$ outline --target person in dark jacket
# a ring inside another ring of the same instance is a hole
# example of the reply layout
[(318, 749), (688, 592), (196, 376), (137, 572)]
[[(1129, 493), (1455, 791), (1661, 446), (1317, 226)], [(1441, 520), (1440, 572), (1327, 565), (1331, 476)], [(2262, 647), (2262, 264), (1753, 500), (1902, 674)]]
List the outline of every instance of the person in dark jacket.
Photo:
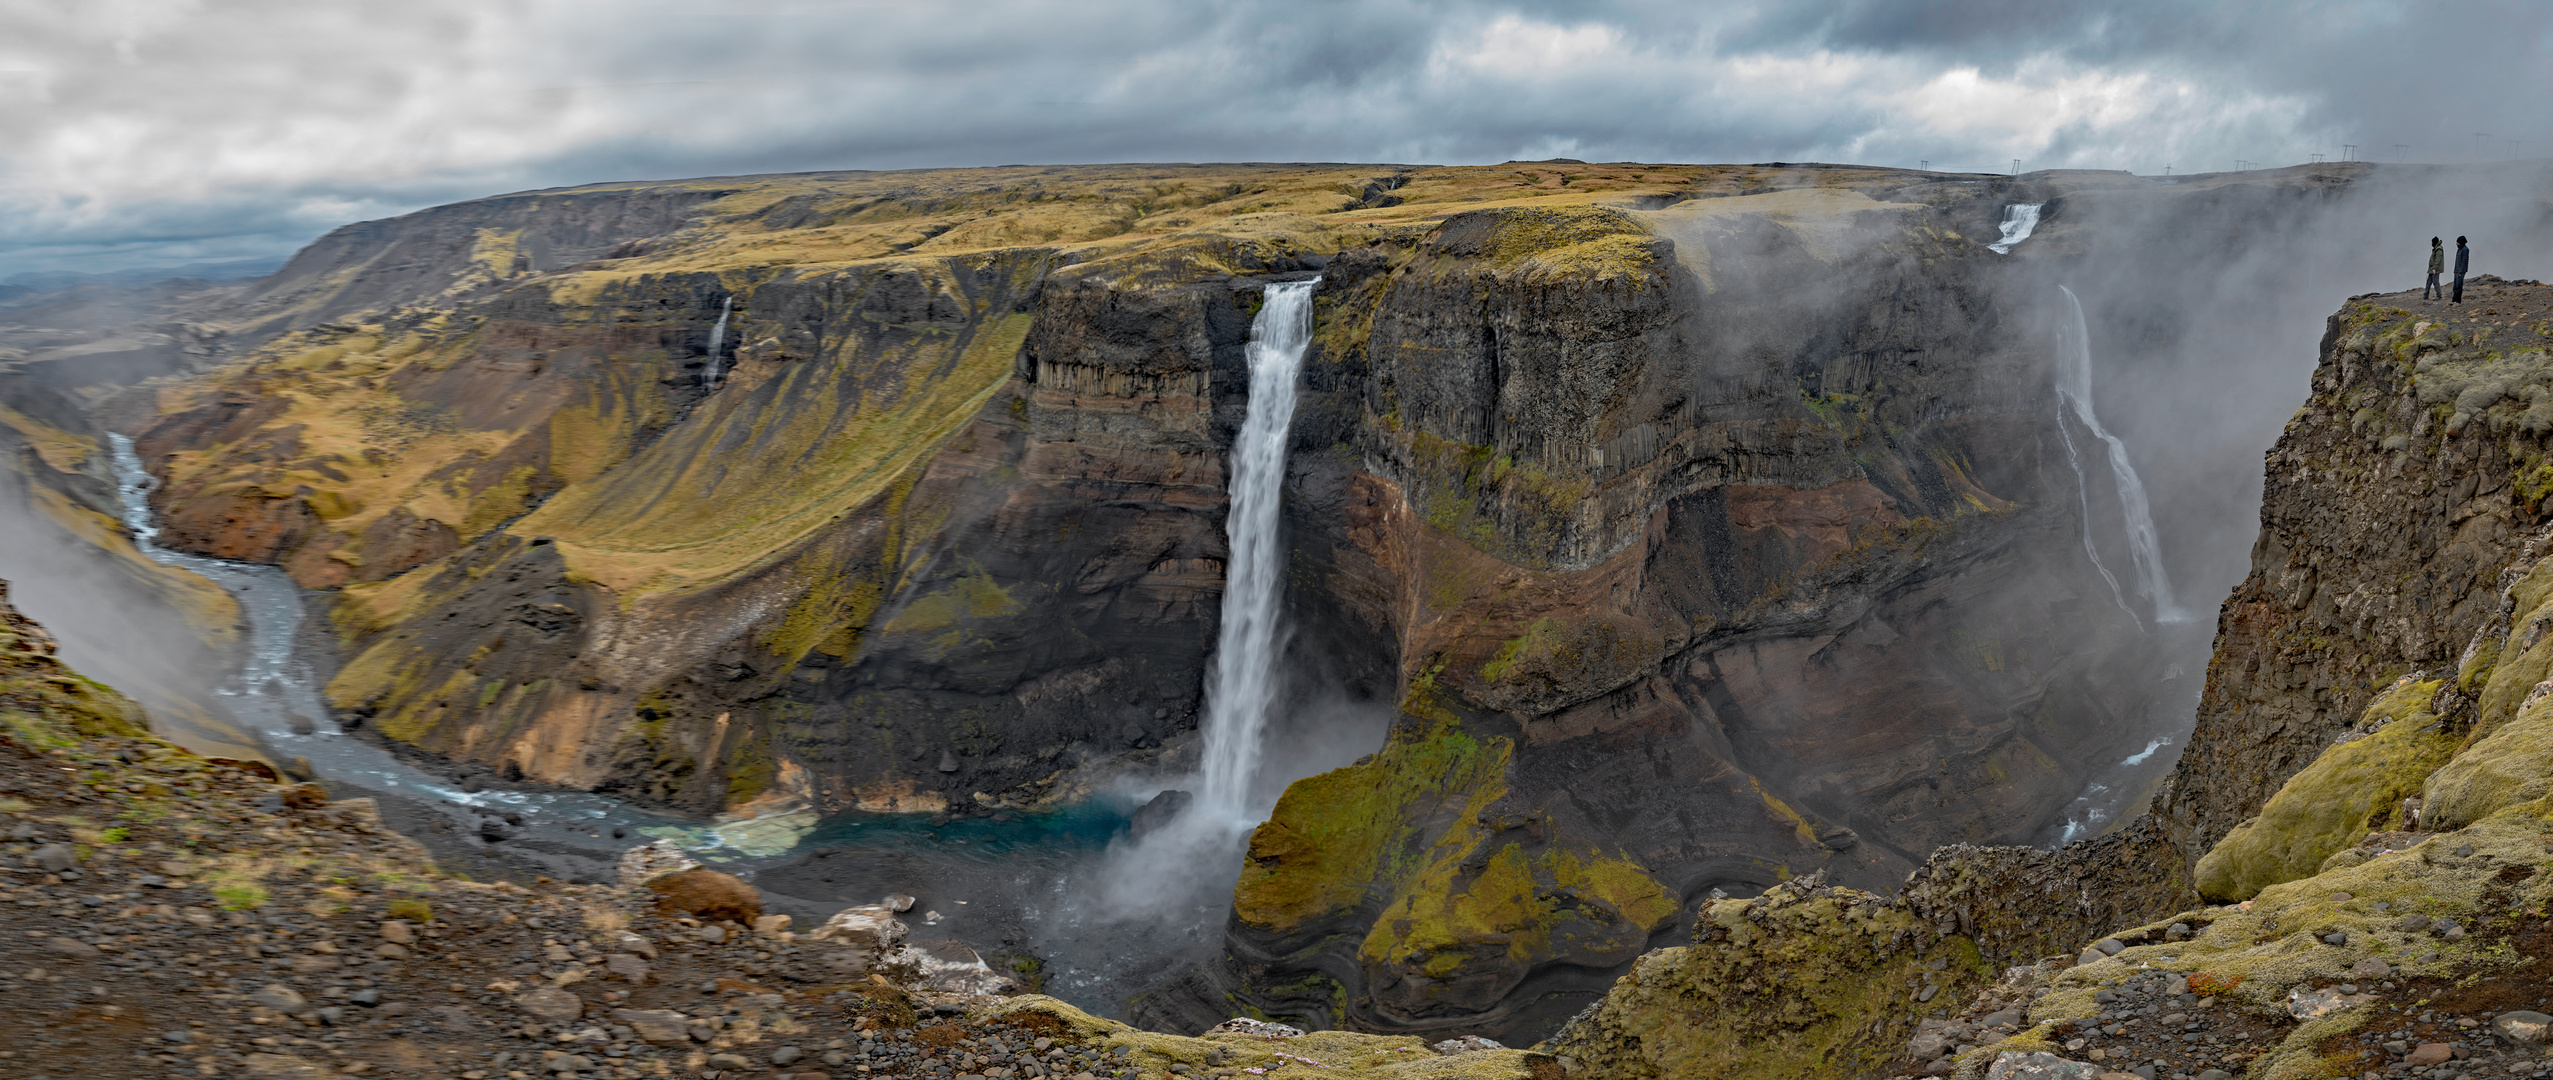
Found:
[(2442, 240), (2438, 237), (2433, 236), (2427, 269), (2427, 274), (2423, 297), (2424, 300), (2443, 299), (2444, 293), (2440, 286), (2441, 276), (2445, 269), (2445, 260)]
[(2470, 251), (2465, 237), (2459, 236), (2457, 242), (2451, 303), (2461, 305), (2465, 278), (2469, 267)]

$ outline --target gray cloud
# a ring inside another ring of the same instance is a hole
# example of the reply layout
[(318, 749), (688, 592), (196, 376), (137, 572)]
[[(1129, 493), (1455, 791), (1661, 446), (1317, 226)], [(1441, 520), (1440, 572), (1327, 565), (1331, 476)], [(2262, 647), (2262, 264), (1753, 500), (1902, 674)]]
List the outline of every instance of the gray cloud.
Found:
[(742, 8), (654, 0), (445, 0), (317, 7), (264, 0), (194, 5), (0, 3), (0, 274), (276, 253), (340, 223), (498, 191), (600, 180), (805, 169), (1142, 160), (1374, 160), (1467, 163), (1540, 156), (1683, 161), (1829, 160), (1966, 169), (2069, 167), (2221, 169), (2238, 159), (2285, 165), (2356, 142), (2365, 156), (2469, 160), (2482, 130), (2486, 157), (2553, 153), (2544, 102), (2553, 86), (2553, 17), (2530, 2), (2472, 3), (2423, 10), (2374, 2), (2285, 3), (1806, 0), (1727, 5), (1376, 0), (1361, 3), (988, 0), (964, 6), (788, 1)]

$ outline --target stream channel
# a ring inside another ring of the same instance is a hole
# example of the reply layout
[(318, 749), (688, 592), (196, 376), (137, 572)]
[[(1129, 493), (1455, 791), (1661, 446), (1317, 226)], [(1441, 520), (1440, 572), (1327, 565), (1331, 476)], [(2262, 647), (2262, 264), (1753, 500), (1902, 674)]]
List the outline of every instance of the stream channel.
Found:
[(1120, 1015), (1130, 995), (1215, 954), (1241, 850), (1215, 853), (1215, 870), (1131, 913), (1094, 901), (1112, 890), (1132, 813), (1153, 792), (1131, 789), (1055, 812), (1022, 814), (1000, 824), (978, 816), (940, 823), (914, 815), (856, 814), (793, 821), (704, 823), (663, 815), (590, 792), (447, 777), (337, 726), (320, 690), (329, 675), (323, 649), (307, 648), (308, 596), (277, 567), (209, 558), (162, 548), (148, 496), (155, 483), (125, 435), (110, 436), (124, 522), (146, 558), (201, 575), (237, 597), (248, 628), (239, 672), (212, 691), (215, 705), (280, 764), (300, 759), (342, 797), (375, 796), (390, 824), (427, 845), (445, 865), (479, 877), (547, 875), (570, 880), (610, 881), (621, 852), (655, 838), (671, 839), (707, 865), (745, 878), (764, 890), (768, 910), (792, 914), (805, 929), (842, 907), (903, 893), (918, 900), (906, 917), (918, 942), (955, 941), (975, 949), (994, 967), (1099, 1014)]

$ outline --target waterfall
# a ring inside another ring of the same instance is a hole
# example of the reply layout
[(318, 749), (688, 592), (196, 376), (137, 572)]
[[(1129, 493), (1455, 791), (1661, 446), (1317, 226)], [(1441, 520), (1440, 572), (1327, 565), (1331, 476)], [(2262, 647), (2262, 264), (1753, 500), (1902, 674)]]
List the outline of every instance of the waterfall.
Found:
[(1296, 402), (1296, 381), (1310, 340), (1311, 300), (1316, 281), (1269, 284), (1248, 345), (1249, 391), (1246, 417), (1232, 449), (1227, 535), (1230, 550), (1218, 648), (1207, 691), (1201, 800), (1210, 814), (1243, 814), (1258, 767), (1261, 735), (1278, 689), (1276, 677), (1284, 554), (1279, 544), (1278, 518), (1290, 425)]
[[(2143, 591), (2152, 604), (2156, 622), (2175, 623), (2189, 619), (2176, 604), (2161, 557), (2159, 536), (2153, 522), (2146, 493), (2121, 440), (2107, 431), (2096, 417), (2091, 397), (2091, 359), (2087, 324), (2079, 299), (2067, 288), (2059, 286), (2068, 304), (2068, 317), (2060, 332), (2057, 379), (2061, 434), (2065, 426), (2063, 414), (2069, 407), (2075, 419), (2106, 445), (2108, 461), (2122, 509), (2127, 536)], [(2117, 582), (2094, 554), (2094, 562), (2116, 591)], [(2087, 494), (2086, 547), (2090, 550)], [(2066, 435), (2069, 456), (2073, 455), (2072, 439)], [(2080, 485), (2082, 470), (2078, 459), (2076, 469)]]
[(2044, 204), (2008, 204), (2005, 209), (2004, 217), (2000, 224), (2001, 235), (1998, 241), (1988, 246), (1998, 254), (2008, 254), (2011, 248), (2028, 238), (2034, 230)]
[(712, 328), (702, 380), (704, 390), (714, 390), (719, 386), (721, 372), (719, 359), (733, 307), (733, 297), (731, 293), (724, 302), (721, 313)]

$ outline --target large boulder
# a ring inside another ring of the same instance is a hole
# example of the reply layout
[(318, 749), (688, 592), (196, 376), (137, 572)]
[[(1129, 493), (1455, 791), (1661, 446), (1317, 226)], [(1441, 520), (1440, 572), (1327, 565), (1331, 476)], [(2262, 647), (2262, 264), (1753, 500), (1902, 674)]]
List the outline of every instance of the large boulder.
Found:
[(645, 883), (645, 888), (656, 894), (661, 908), (704, 919), (749, 923), (761, 914), (761, 896), (755, 887), (732, 875), (703, 868), (689, 870), (656, 878)]
[(617, 883), (624, 888), (641, 887), (658, 878), (699, 868), (701, 864), (685, 853), (670, 840), (660, 840), (625, 851), (617, 866)]

